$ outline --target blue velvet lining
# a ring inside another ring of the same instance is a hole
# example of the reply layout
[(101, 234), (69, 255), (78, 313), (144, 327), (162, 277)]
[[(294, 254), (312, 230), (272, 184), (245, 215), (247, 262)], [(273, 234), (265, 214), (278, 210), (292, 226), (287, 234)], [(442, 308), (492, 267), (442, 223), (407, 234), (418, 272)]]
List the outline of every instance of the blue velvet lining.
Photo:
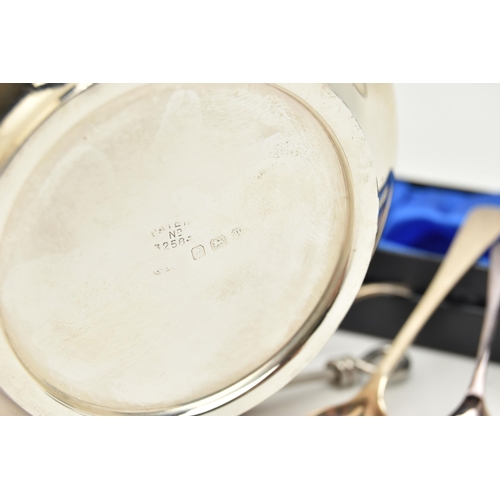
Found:
[[(395, 181), (394, 190), (391, 206), (379, 247), (380, 249), (402, 253), (427, 255), (431, 254), (444, 255), (464, 217), (471, 208), (478, 205), (493, 205), (500, 206), (500, 195), (480, 194), (441, 188), (416, 185), (400, 181)], [(487, 258), (483, 257), (480, 262), (483, 266), (488, 264)]]

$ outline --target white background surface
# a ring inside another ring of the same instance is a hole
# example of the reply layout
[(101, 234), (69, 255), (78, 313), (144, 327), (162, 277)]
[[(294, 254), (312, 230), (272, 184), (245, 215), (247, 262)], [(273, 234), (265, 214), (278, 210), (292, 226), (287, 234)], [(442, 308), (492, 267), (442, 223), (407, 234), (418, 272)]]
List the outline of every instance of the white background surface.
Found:
[(396, 173), (399, 178), (434, 185), (486, 192), (500, 192), (500, 84), (395, 84), (398, 109), (399, 127), (399, 154)]

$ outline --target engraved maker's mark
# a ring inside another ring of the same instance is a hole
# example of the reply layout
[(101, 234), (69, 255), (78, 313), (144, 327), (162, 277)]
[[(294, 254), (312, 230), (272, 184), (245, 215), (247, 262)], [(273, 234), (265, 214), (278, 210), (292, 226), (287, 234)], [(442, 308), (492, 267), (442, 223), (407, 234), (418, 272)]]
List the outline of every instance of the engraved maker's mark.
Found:
[[(169, 250), (183, 246), (192, 239), (190, 234), (187, 234), (187, 229), (188, 223), (177, 222), (164, 226), (160, 226), (150, 231), (152, 237), (156, 239), (154, 247), (159, 250)], [(212, 251), (216, 251), (228, 244), (228, 240), (224, 234), (222, 234), (210, 240), (209, 244)], [(191, 248), (190, 252), (193, 260), (200, 260), (206, 256), (207, 252), (203, 244), (199, 244)], [(152, 271), (157, 275), (168, 273), (171, 269), (168, 267), (160, 267)], [(238, 239), (242, 233), (241, 227), (236, 227), (231, 230), (231, 236)]]
[(152, 230), (151, 234), (153, 238), (157, 238), (163, 240), (153, 244), (159, 250), (170, 250), (182, 246), (191, 240), (191, 235), (186, 234), (186, 229), (187, 223), (176, 222), (167, 226), (161, 226)]

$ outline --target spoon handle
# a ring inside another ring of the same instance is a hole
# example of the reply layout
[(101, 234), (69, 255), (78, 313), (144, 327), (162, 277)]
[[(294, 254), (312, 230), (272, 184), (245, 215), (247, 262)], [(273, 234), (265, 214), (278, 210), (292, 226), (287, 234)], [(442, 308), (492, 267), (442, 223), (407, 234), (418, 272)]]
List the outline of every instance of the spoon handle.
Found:
[(477, 363), (468, 392), (468, 395), (477, 397), (481, 399), (485, 394), (486, 374), (492, 345), (496, 330), (497, 318), (500, 305), (500, 243), (495, 245), (490, 254), (490, 266), (488, 274), (488, 279), (486, 303), (486, 310), (481, 332), (477, 354)]
[(436, 309), (466, 272), (496, 240), (500, 235), (500, 210), (488, 207), (481, 207), (470, 211), (465, 222), (457, 233), (442, 263), (428, 288), (398, 334), (385, 357), (381, 361), (373, 378), (380, 380), (389, 376), (396, 366), (421, 329)]

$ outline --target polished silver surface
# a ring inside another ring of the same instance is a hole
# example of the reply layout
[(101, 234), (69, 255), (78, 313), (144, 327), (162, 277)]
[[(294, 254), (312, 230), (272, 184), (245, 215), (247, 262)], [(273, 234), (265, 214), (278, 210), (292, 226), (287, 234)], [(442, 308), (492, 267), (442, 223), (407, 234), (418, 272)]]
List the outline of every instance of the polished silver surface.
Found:
[[(391, 184), (391, 175), (394, 169), (396, 161), (398, 133), (397, 120), (395, 111), (395, 103), (394, 86), (381, 83), (362, 83), (356, 84), (340, 83), (330, 83), (329, 86), (347, 105), (360, 125), (370, 146), (373, 157), (373, 163), (376, 170), (378, 188), (382, 193), (385, 187)], [(380, 198), (380, 205), (384, 205), (387, 196), (383, 194)]]
[(329, 83), (330, 87), (347, 105), (360, 125), (370, 146), (373, 157), (373, 163), (376, 171), (379, 194), (379, 230), (377, 236), (377, 242), (380, 238), (388, 213), (392, 196), (394, 180), (393, 174), (396, 161), (398, 130), (395, 109), (395, 100), (394, 89), (393, 85), (370, 83), (361, 83), (349, 84)]
[(418, 296), (411, 288), (404, 284), (380, 282), (364, 284), (360, 289), (356, 298), (356, 301), (384, 296), (395, 296), (407, 299), (414, 299)]
[[(28, 370), (52, 395), (74, 406), (82, 405), (114, 411), (148, 411), (172, 407), (222, 390), (256, 370), (292, 339), (326, 292), (346, 244), (349, 214), (342, 169), (320, 124), (295, 101), (274, 88), (236, 87), (234, 93), (214, 88), (195, 89), (158, 86), (106, 97), (109, 103), (91, 112), (59, 138), (64, 125), (60, 120), (47, 121), (37, 145), (52, 144), (37, 155), (35, 168), (19, 192), (4, 229), (0, 258), (0, 292), (3, 319), (11, 346)], [(10, 167), (19, 170), (35, 157), (27, 151), (20, 152)], [(101, 86), (88, 90), (85, 104), (102, 97)], [(253, 342), (260, 346), (258, 353), (247, 348)]]
[[(377, 193), (390, 174), (389, 166), (376, 161), (354, 114), (330, 86), (318, 84), (110, 85), (41, 85), (4, 118), (0, 127), (0, 162), (5, 170), (0, 178), (0, 311), (4, 330), (0, 339), (0, 384), (11, 399), (32, 414), (240, 414), (286, 384), (316, 353), (335, 330), (354, 299), (373, 251), (381, 202)], [(338, 84), (355, 90), (362, 102), (371, 102), (369, 94), (361, 95), (351, 84)], [(372, 92), (376, 99), (383, 86)]]
[(485, 403), (485, 393), (487, 369), (490, 357), (491, 349), (495, 336), (499, 310), (500, 306), (500, 244), (497, 243), (492, 249), (490, 253), (490, 260), (487, 289), (486, 306), (483, 324), (476, 358), (477, 362), (472, 379), (466, 394), (463, 400), (458, 407), (452, 414), (454, 416), (485, 416), (489, 415)]

